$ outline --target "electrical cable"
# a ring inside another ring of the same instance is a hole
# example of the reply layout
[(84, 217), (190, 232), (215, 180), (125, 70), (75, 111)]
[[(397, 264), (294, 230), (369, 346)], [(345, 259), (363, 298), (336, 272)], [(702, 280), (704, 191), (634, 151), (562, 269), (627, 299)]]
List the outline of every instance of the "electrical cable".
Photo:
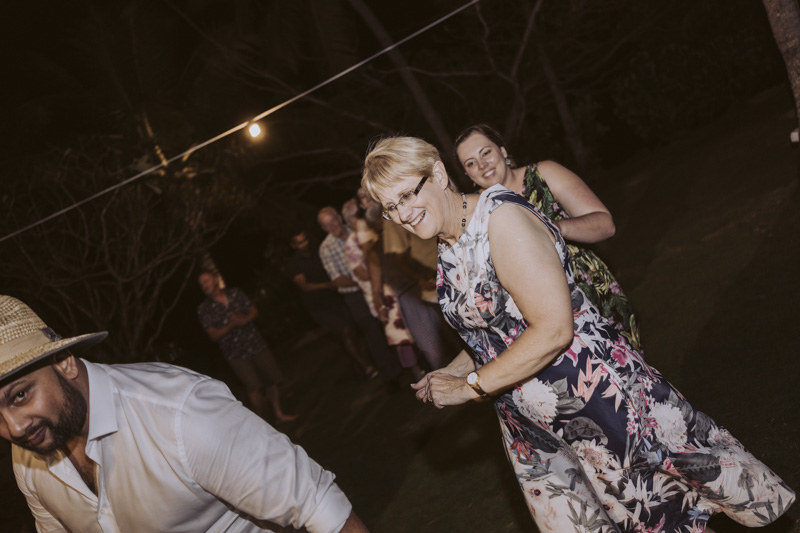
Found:
[(164, 161), (135, 175), (51, 214), (5, 236), (0, 239), (0, 243), (12, 238), (81, 206), (95, 199), (127, 185), (168, 165), (176, 160), (188, 158), (192, 153), (247, 127), (251, 123), (259, 120), (277, 111), (335, 81), (378, 57), (383, 55), (432, 28), (480, 1), (481, 0), (472, 0), (467, 3), (398, 41), (335, 75), (305, 91), (265, 111), (251, 119), (227, 130)]

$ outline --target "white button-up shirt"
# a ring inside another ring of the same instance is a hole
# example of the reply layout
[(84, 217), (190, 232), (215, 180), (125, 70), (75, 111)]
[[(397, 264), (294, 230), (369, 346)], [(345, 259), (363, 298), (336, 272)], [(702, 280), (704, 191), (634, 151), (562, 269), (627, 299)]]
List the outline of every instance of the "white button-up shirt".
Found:
[(353, 507), (334, 481), (334, 475), (309, 458), (305, 451), (240, 404), (223, 383), (179, 367), (157, 363), (126, 365), (101, 365), (84, 361), (89, 375), (89, 431), (85, 454), (97, 464), (95, 495), (86, 485), (69, 459), (59, 453), (47, 458), (13, 445), (13, 466), (17, 482), (32, 511), (39, 532), (69, 531), (79, 533), (186, 532), (270, 532), (268, 521), (316, 532), (337, 532), (343, 526)]

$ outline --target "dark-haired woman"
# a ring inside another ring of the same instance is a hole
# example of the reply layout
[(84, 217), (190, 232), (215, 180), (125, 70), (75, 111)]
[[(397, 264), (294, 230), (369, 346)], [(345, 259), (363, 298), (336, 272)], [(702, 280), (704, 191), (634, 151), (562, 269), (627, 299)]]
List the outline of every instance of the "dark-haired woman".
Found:
[(514, 167), (501, 136), (490, 126), (479, 124), (465, 129), (457, 138), (455, 144), (456, 157), (471, 180), (482, 190), (497, 184), (523, 195), (557, 226), (563, 238), (570, 242), (567, 246), (573, 260), (577, 282), (586, 295), (615, 328), (621, 331), (635, 349), (641, 349), (638, 325), (629, 301), (606, 264), (591, 250), (571, 243), (597, 243), (614, 236), (615, 228), (612, 216), (606, 207), (579, 176), (556, 162), (546, 161), (521, 167)]

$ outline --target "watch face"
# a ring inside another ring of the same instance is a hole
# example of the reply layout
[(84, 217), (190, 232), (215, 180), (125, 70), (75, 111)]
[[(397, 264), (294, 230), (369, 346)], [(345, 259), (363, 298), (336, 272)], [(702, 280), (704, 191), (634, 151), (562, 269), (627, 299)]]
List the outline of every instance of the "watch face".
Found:
[(474, 385), (478, 380), (478, 376), (476, 372), (472, 372), (468, 374), (467, 379), (467, 383), (470, 385)]

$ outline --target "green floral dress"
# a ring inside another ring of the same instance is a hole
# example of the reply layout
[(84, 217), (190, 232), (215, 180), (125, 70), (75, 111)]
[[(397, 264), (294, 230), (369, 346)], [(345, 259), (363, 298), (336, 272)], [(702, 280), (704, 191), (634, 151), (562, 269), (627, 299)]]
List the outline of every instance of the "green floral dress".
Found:
[[(629, 342), (634, 349), (641, 350), (638, 325), (631, 304), (615, 279), (608, 266), (591, 250), (567, 243), (567, 248), (572, 257), (575, 273), (575, 280), (580, 288), (601, 313)], [(569, 213), (559, 205), (539, 171), (537, 165), (529, 165), (526, 170), (523, 195), (544, 214), (550, 219), (554, 221), (570, 218)]]

